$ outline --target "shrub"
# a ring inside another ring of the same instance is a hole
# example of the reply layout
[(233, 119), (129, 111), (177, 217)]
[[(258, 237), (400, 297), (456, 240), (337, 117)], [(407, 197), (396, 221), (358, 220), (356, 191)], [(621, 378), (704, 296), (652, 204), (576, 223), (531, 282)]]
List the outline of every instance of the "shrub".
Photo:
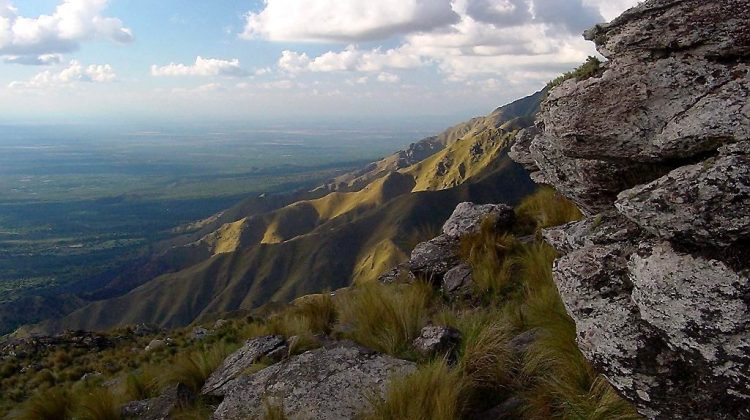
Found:
[(567, 80), (574, 78), (578, 80), (584, 80), (594, 76), (599, 72), (602, 63), (596, 56), (589, 56), (583, 64), (574, 70), (566, 73), (549, 82), (547, 85), (547, 90), (552, 89), (560, 85)]
[(453, 420), (461, 417), (463, 407), (461, 402), (466, 386), (461, 374), (455, 369), (450, 368), (444, 360), (439, 360), (419, 367), (417, 371), (405, 377), (392, 380), (383, 399), (372, 397), (372, 410), (363, 418), (375, 420)]
[(281, 401), (274, 401), (270, 398), (265, 398), (263, 402), (264, 409), (264, 413), (263, 420), (287, 420), (288, 418), (285, 412), (283, 405), (283, 399), (278, 399)]
[(570, 201), (549, 187), (542, 187), (534, 194), (526, 198), (516, 209), (517, 218), (519, 226), (525, 227), (537, 232), (545, 228), (561, 225), (573, 221), (580, 220), (583, 216), (579, 209)]
[(509, 292), (513, 287), (515, 260), (513, 255), (520, 245), (513, 235), (497, 232), (489, 221), (482, 224), (480, 231), (476, 234), (462, 238), (460, 250), (462, 257), (471, 265), (473, 281), (476, 291), (482, 294), (488, 294), (495, 295)]
[(209, 376), (219, 367), (226, 357), (230, 354), (232, 349), (224, 345), (218, 344), (211, 348), (178, 355), (174, 360), (171, 365), (167, 366), (164, 376), (165, 382), (169, 384), (181, 383), (191, 389), (193, 392), (198, 393)]
[(158, 396), (161, 388), (159, 381), (159, 376), (153, 367), (143, 367), (140, 371), (129, 374), (125, 380), (125, 388), (124, 393), (128, 400), (134, 401), (152, 398)]
[(418, 282), (410, 285), (383, 285), (379, 283), (372, 283), (361, 285), (351, 290), (337, 300), (340, 316), (341, 329), (353, 340), (363, 345), (382, 352), (394, 355), (403, 355), (408, 352), (412, 342), (418, 335), (427, 321), (428, 309), (433, 293), (432, 286)]
[(18, 420), (63, 420), (72, 419), (74, 405), (74, 401), (71, 395), (67, 391), (59, 389), (51, 389), (45, 391), (39, 392), (23, 404), (17, 415), (12, 418)]
[(494, 313), (486, 313), (479, 316), (471, 316), (468, 321), (464, 320), (461, 324), (461, 329), (463, 340), (459, 363), (459, 367), (471, 387), (476, 390), (499, 390), (511, 385), (514, 363), (513, 356), (508, 346), (512, 334), (499, 315)]
[(120, 404), (109, 390), (101, 388), (88, 391), (81, 399), (79, 405), (77, 419), (84, 420), (118, 420), (121, 418), (120, 409)]

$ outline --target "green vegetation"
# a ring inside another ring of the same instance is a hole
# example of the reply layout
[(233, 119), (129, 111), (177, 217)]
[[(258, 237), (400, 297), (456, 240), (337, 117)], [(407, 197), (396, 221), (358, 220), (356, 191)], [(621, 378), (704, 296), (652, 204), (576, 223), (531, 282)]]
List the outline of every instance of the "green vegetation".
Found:
[(602, 62), (596, 56), (589, 56), (583, 64), (575, 70), (565, 73), (551, 81), (547, 85), (547, 90), (557, 87), (567, 80), (574, 78), (579, 81), (595, 76), (599, 72)]

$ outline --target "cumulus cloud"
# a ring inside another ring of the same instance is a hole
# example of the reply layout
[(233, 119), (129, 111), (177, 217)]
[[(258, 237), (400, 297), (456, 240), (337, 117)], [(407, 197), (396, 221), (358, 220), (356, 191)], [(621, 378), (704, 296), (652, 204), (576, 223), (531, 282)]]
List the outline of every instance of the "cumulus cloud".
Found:
[(236, 77), (243, 77), (249, 74), (241, 67), (238, 59), (226, 60), (209, 58), (205, 58), (198, 56), (195, 61), (195, 63), (190, 65), (170, 63), (169, 65), (163, 66), (151, 65), (151, 74), (154, 76), (213, 76)]
[[(278, 63), (280, 69), (289, 73), (310, 72), (381, 72), (391, 69), (408, 69), (433, 64), (445, 74), (447, 80), (488, 80), (502, 73), (507, 83), (540, 83), (582, 62), (595, 51), (592, 44), (582, 39), (581, 33), (584, 29), (606, 20), (613, 9), (609, 0), (454, 0), (449, 4), (458, 20), (430, 28), (414, 28), (400, 35), (400, 45), (384, 51), (380, 49), (363, 50), (351, 45), (339, 51), (331, 51), (315, 56), (296, 51), (284, 51)], [(346, 26), (327, 25), (329, 39), (346, 39), (351, 36)], [(638, 0), (612, 0), (617, 6), (618, 13), (636, 4)], [(295, 20), (282, 14), (269, 14), (268, 19), (273, 18), (281, 28), (285, 19)], [(371, 4), (362, 0), (350, 0), (345, 8), (357, 3)], [(255, 31), (255, 35), (273, 39), (268, 33)], [(273, 6), (273, 1), (269, 0), (261, 15)], [(312, 4), (324, 4), (326, 0), (307, 0)], [(294, 39), (311, 41), (316, 38), (300, 36)]]
[(112, 66), (108, 64), (100, 65), (90, 65), (85, 67), (79, 62), (73, 59), (68, 66), (58, 71), (53, 71), (49, 70), (38, 73), (28, 81), (15, 81), (10, 83), (9, 87), (13, 89), (36, 89), (51, 88), (63, 86), (71, 86), (77, 83), (104, 83), (116, 81), (117, 77)]
[(133, 40), (132, 31), (124, 26), (123, 22), (116, 18), (101, 16), (107, 5), (108, 0), (64, 0), (51, 15), (43, 15), (33, 18), (20, 16), (17, 9), (10, 0), (0, 0), (0, 54), (4, 61), (22, 64), (53, 64), (46, 57), (56, 54), (68, 53), (77, 50), (82, 42), (94, 39), (105, 39), (120, 43), (127, 43)]
[(43, 66), (58, 64), (62, 62), (62, 54), (44, 54), (37, 56), (24, 56), (10, 55), (2, 57), (3, 62), (8, 63)]
[(353, 71), (370, 72), (379, 72), (385, 69), (409, 69), (423, 66), (423, 58), (418, 55), (399, 49), (391, 49), (383, 52), (381, 49), (361, 50), (355, 46), (351, 45), (339, 52), (330, 51), (312, 59), (307, 54), (287, 50), (282, 52), (282, 55), (278, 62), (278, 66), (281, 70), (291, 73), (296, 73), (304, 71), (321, 72)]
[(379, 82), (388, 83), (396, 83), (400, 82), (400, 77), (397, 75), (391, 73), (383, 72), (378, 75), (377, 79)]
[(355, 42), (382, 39), (401, 34), (432, 30), (458, 21), (459, 17), (452, 9), (450, 0), (343, 0), (265, 0), (264, 8), (259, 13), (247, 13), (245, 27), (241, 37), (248, 39), (260, 38), (277, 41), (326, 42)]

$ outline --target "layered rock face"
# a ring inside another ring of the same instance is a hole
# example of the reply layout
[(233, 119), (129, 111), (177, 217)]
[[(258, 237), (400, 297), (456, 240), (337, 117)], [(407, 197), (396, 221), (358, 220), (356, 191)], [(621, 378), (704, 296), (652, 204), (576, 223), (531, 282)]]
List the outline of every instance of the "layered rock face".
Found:
[(535, 181), (550, 184), (578, 204), (588, 217), (583, 221), (545, 231), (545, 238), (563, 254), (554, 267), (556, 281), (569, 313), (577, 323), (579, 347), (625, 397), (631, 400), (648, 418), (750, 418), (750, 104), (747, 99), (750, 88), (750, 3), (746, 0), (650, 0), (627, 12), (610, 24), (598, 26), (585, 34), (609, 60), (600, 73), (586, 80), (570, 80), (550, 92), (535, 127), (520, 134), (511, 156), (534, 172)]

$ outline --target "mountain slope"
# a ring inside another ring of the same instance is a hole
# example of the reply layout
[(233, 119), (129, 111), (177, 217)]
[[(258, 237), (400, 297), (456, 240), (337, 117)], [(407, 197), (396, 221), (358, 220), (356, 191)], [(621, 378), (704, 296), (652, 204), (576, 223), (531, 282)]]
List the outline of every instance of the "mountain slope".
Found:
[[(426, 159), (403, 169), (372, 177), (367, 185), (352, 191), (336, 191), (323, 195), (320, 189), (308, 194), (311, 198), (286, 204), (283, 198), (265, 204), (259, 197), (229, 217), (226, 212), (202, 224), (196, 231), (177, 238), (153, 263), (174, 270), (155, 278), (121, 296), (93, 303), (60, 320), (43, 323), (38, 330), (55, 331), (68, 328), (98, 330), (125, 324), (146, 322), (167, 326), (186, 325), (202, 317), (243, 309), (252, 309), (273, 301), (286, 302), (299, 296), (347, 286), (354, 282), (371, 281), (406, 258), (413, 245), (427, 233), (435, 231), (461, 201), (516, 203), (535, 188), (525, 171), (506, 156), (514, 134), (531, 116), (518, 116), (519, 110), (536, 111), (541, 97), (540, 93), (495, 111), (487, 117), (474, 119), (462, 128), (446, 131), (441, 138), (449, 143), (440, 151)], [(243, 215), (243, 210), (259, 213)]]

